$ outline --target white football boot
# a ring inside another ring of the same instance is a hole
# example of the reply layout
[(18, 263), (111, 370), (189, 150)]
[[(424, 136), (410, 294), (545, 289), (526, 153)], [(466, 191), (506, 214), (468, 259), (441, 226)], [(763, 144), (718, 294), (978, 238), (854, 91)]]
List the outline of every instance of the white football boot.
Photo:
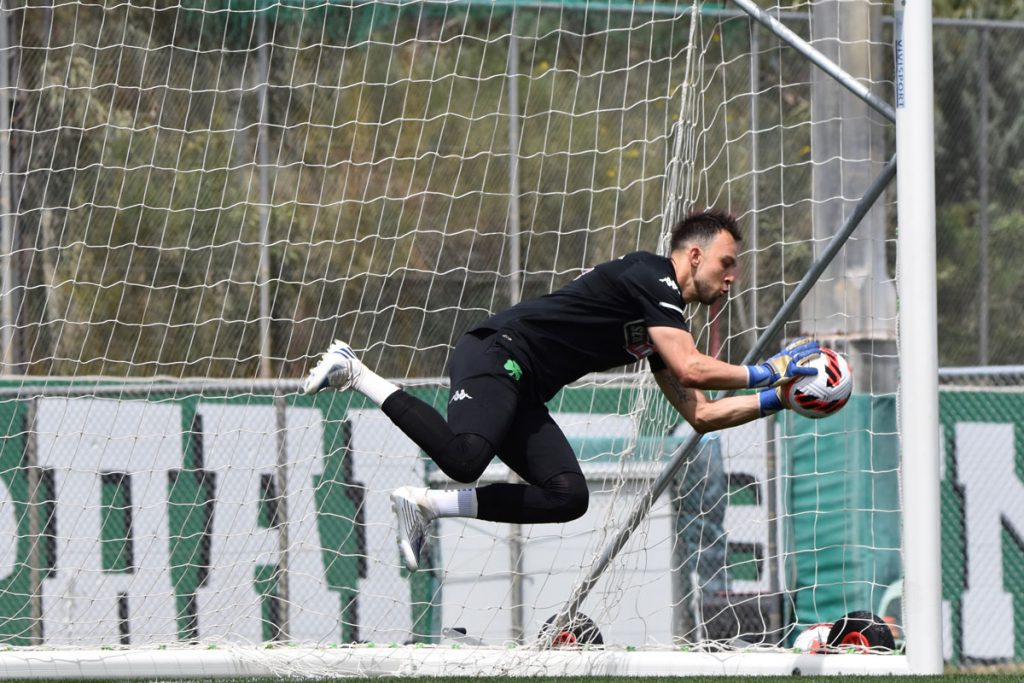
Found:
[(343, 390), (350, 388), (362, 370), (363, 364), (358, 359), (350, 346), (342, 341), (336, 340), (322, 355), (320, 360), (309, 372), (303, 386), (303, 393), (310, 395), (328, 387)]
[(430, 522), (435, 516), (427, 501), (426, 494), (427, 489), (405, 486), (395, 490), (391, 495), (392, 507), (396, 515), (398, 530), (398, 545), (403, 559), (408, 570), (413, 573), (418, 570), (420, 556), (427, 539), (427, 535), (430, 529)]

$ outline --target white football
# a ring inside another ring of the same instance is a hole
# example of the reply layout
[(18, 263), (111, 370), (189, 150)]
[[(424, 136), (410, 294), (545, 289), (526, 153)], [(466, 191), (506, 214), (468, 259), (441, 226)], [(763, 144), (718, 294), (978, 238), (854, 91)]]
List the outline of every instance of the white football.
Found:
[(829, 634), (833, 623), (818, 623), (810, 626), (800, 633), (794, 642), (794, 649), (800, 652), (815, 654), (823, 654), (826, 652)]
[(818, 370), (817, 374), (800, 377), (784, 387), (784, 396), (789, 407), (799, 414), (814, 419), (821, 418), (834, 413), (843, 407), (851, 396), (853, 385), (852, 370), (844, 357), (830, 348), (822, 347), (818, 356), (801, 364), (806, 367), (813, 367)]

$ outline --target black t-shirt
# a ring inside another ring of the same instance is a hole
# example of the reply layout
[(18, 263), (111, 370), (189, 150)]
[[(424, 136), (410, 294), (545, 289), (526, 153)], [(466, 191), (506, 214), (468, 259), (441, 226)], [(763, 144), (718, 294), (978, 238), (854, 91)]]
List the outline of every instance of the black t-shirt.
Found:
[[(594, 267), (551, 294), (523, 302), (482, 322), (474, 330), (493, 330), (499, 333), (499, 341), (525, 368), (540, 400), (548, 400), (561, 388), (584, 375), (634, 363), (655, 353), (646, 328), (662, 326), (689, 330), (684, 310), (685, 306), (670, 259), (646, 252), (636, 252)], [(655, 357), (651, 357), (652, 368), (656, 370), (665, 366)]]

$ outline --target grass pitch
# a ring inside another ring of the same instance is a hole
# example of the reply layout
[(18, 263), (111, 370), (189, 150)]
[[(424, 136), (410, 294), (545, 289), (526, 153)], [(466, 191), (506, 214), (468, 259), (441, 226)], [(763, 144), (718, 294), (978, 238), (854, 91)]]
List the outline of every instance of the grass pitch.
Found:
[[(1024, 681), (1024, 671), (1019, 672), (965, 673), (956, 672), (937, 676), (862, 676), (858, 675), (840, 676), (694, 676), (635, 678), (627, 677), (531, 677), (516, 679), (502, 677), (484, 678), (493, 681), (515, 680), (524, 683), (749, 683), (753, 682), (772, 683), (808, 683), (812, 681), (855, 683), (1015, 683)], [(331, 680), (343, 681), (362, 680), (382, 683), (480, 683), (480, 678), (457, 677), (407, 678), (317, 679), (321, 681)], [(167, 679), (160, 683), (280, 683), (282, 679), (249, 678), (243, 679)], [(11, 680), (4, 683), (78, 683), (78, 679), (34, 679), (30, 681)], [(93, 683), (126, 683), (126, 680), (109, 681), (97, 680)], [(140, 682), (154, 679), (136, 679)]]

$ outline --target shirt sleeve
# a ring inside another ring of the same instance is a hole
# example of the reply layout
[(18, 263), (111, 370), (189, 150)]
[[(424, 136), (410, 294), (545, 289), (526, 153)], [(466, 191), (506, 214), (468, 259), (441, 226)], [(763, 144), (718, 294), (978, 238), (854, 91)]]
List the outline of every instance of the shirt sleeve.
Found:
[(659, 354), (656, 352), (647, 357), (650, 370), (653, 374), (659, 372), (667, 368), (666, 364)]
[(640, 309), (647, 327), (671, 327), (689, 331), (689, 325), (685, 315), (684, 304), (676, 283), (673, 278), (651, 267), (649, 263), (639, 262), (623, 272), (621, 276), (621, 282)]

